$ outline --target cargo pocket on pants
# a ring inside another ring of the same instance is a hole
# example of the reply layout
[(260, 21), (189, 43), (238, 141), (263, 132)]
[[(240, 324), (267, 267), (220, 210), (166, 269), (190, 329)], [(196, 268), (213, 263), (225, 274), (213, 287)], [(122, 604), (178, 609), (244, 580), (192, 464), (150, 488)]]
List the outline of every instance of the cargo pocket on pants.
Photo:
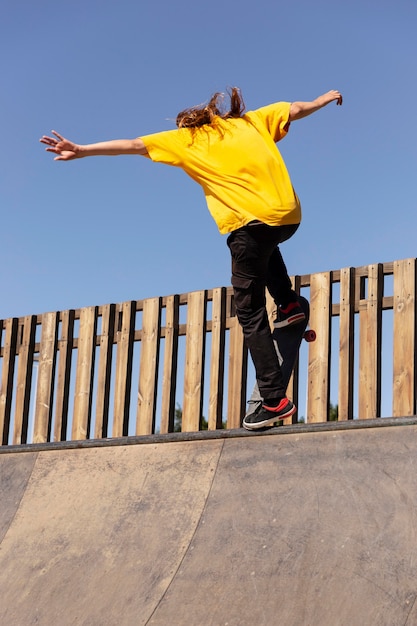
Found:
[(248, 278), (244, 278), (235, 276), (232, 276), (231, 282), (234, 292), (234, 302), (237, 316), (240, 320), (242, 314), (249, 314), (253, 307), (253, 293), (254, 281)]

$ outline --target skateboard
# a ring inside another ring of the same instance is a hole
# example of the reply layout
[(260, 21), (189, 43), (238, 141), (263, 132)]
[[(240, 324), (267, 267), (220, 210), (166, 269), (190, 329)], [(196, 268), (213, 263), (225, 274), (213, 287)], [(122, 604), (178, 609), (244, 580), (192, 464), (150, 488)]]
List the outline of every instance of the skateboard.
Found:
[[(287, 388), (293, 371), (301, 344), (303, 339), (309, 342), (315, 341), (316, 337), (315, 331), (307, 328), (309, 320), (309, 303), (307, 299), (298, 295), (298, 301), (306, 316), (302, 322), (279, 328), (274, 328), (273, 333), (273, 338), (280, 364), (285, 387)], [(263, 399), (259, 391), (258, 385), (256, 382), (252, 394), (247, 404), (247, 409), (246, 416), (257, 412), (261, 407)]]

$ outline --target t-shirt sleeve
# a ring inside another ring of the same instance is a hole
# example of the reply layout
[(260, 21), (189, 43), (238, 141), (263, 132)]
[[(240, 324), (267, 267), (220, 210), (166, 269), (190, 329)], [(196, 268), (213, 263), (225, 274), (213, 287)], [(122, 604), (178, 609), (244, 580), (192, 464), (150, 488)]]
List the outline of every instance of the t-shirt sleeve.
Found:
[(184, 147), (184, 142), (180, 140), (177, 129), (173, 130), (165, 131), (140, 137), (144, 143), (148, 152), (149, 157), (154, 161), (163, 163), (174, 166), (181, 166), (183, 161)]
[(287, 102), (279, 102), (262, 107), (253, 112), (263, 123), (273, 138), (275, 142), (280, 141), (287, 134), (289, 127), (289, 116), (291, 103)]

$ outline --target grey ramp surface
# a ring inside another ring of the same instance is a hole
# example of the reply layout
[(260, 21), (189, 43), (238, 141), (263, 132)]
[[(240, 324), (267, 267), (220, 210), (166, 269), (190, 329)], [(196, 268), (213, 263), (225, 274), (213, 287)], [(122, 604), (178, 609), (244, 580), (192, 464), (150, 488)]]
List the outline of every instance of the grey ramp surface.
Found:
[(18, 509), (32, 471), (37, 457), (37, 453), (28, 453), (24, 455), (8, 455), (0, 456), (0, 545)]
[(228, 442), (222, 453), (215, 482), (198, 531), (177, 575), (150, 622), (153, 626), (167, 624), (174, 613), (178, 624), (237, 625), (332, 626), (417, 624), (417, 428), (385, 428), (376, 430), (317, 433), (268, 438), (254, 438)]
[[(146, 624), (149, 618), (178, 568), (194, 534), (210, 489), (222, 441), (117, 447), (51, 451), (39, 453), (24, 495), (0, 547), (0, 622), (1, 626), (52, 625), (62, 626), (77, 624), (99, 625)], [(3, 461), (17, 457), (23, 464), (26, 455), (22, 454), (2, 456)]]
[[(417, 625), (417, 425), (357, 430), (319, 431), (270, 435), (98, 448), (3, 455), (0, 461), (26, 464), (20, 482), (20, 504), (9, 509), (9, 522), (0, 547), (0, 623), (4, 626), (19, 624), (104, 625), (252, 626), (257, 625), (302, 626)], [(14, 481), (4, 481), (0, 475), (1, 498)]]

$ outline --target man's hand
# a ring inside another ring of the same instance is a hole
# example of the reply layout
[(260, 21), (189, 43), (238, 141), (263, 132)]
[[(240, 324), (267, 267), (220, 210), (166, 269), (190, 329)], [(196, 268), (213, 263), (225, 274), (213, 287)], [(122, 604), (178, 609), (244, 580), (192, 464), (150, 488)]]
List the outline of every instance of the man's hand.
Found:
[(66, 139), (54, 130), (52, 130), (54, 137), (43, 136), (40, 140), (40, 142), (48, 146), (45, 150), (57, 154), (54, 160), (70, 160), (82, 157), (80, 146)]
[(342, 105), (343, 101), (343, 100), (342, 96), (340, 92), (336, 90), (331, 90), (319, 98), (324, 100), (324, 104), (327, 104), (335, 100), (337, 105)]

